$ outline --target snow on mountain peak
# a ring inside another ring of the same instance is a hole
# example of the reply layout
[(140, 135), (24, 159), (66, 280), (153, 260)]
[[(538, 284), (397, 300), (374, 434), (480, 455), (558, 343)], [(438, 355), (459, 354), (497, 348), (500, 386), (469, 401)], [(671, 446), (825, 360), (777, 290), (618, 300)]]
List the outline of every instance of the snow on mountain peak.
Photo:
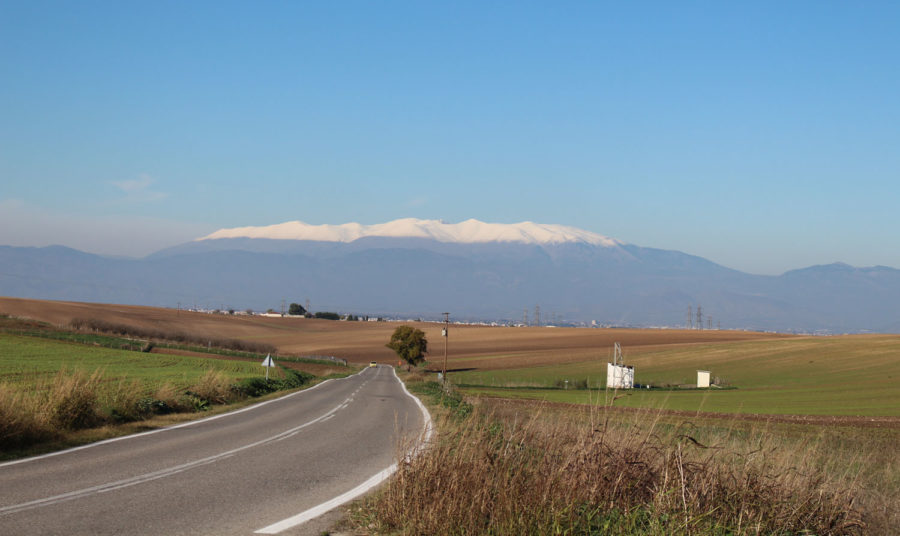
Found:
[(363, 237), (406, 237), (432, 239), (441, 242), (466, 243), (509, 242), (544, 245), (576, 242), (609, 247), (620, 245), (618, 241), (598, 234), (572, 227), (552, 224), (537, 224), (529, 221), (513, 224), (487, 223), (472, 219), (457, 223), (446, 223), (441, 220), (428, 220), (405, 218), (381, 224), (365, 225), (357, 223), (312, 225), (299, 221), (292, 221), (269, 226), (222, 229), (196, 240), (206, 240), (228, 238), (255, 238), (336, 242), (352, 242)]

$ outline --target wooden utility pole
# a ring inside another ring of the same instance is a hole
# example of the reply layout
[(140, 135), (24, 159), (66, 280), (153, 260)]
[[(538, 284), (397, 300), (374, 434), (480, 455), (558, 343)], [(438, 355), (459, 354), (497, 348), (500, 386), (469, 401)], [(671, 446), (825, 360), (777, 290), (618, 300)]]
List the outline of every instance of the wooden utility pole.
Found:
[(446, 383), (447, 366), (448, 346), (449, 324), (449, 312), (443, 312), (445, 325), (442, 331), (442, 335), (444, 339), (444, 358), (442, 370), (442, 380)]

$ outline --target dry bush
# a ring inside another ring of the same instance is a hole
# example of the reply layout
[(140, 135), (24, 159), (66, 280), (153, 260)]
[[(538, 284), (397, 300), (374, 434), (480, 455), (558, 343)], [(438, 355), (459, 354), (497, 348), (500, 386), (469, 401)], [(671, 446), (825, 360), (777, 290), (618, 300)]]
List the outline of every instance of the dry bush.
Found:
[(50, 423), (60, 428), (68, 430), (75, 430), (95, 426), (101, 422), (98, 400), (98, 394), (101, 383), (102, 371), (98, 370), (89, 376), (83, 371), (77, 370), (71, 373), (62, 370), (56, 375), (47, 395), (47, 407)]
[(223, 373), (214, 369), (210, 369), (193, 385), (189, 388), (188, 392), (201, 400), (211, 403), (223, 404), (227, 403), (232, 395), (230, 387), (231, 383), (230, 379)]
[(424, 455), (402, 463), (397, 475), (371, 505), (375, 522), (382, 530), (413, 534), (745, 534), (797, 533), (806, 529), (818, 535), (863, 533), (864, 528), (851, 491), (837, 488), (811, 458), (798, 459), (762, 440), (751, 445), (731, 444), (710, 448), (697, 442), (683, 427), (664, 432), (649, 426), (582, 424), (531, 417), (526, 422), (502, 421), (478, 409), (467, 420), (440, 422), (443, 432)]
[(0, 448), (5, 449), (23, 447), (55, 437), (55, 433), (42, 416), (39, 400), (35, 397), (18, 392), (15, 388), (5, 384), (0, 384)]
[(169, 382), (165, 382), (160, 385), (153, 394), (152, 398), (162, 403), (173, 412), (189, 411), (190, 407), (185, 401), (183, 390), (178, 389), (175, 385)]
[(145, 389), (139, 381), (135, 380), (127, 381), (123, 379), (108, 387), (102, 394), (103, 405), (111, 419), (117, 422), (125, 422), (139, 420), (147, 417), (151, 413), (149, 407), (143, 403), (146, 398)]

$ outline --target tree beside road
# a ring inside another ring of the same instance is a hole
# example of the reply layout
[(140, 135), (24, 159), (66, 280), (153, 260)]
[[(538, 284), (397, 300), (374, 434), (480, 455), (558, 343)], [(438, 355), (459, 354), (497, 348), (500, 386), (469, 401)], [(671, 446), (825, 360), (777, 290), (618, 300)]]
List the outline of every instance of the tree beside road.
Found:
[(409, 326), (404, 325), (396, 328), (393, 333), (390, 341), (386, 346), (396, 352), (401, 359), (407, 363), (407, 370), (424, 360), (424, 356), (427, 352), (427, 342), (425, 334), (422, 330)]

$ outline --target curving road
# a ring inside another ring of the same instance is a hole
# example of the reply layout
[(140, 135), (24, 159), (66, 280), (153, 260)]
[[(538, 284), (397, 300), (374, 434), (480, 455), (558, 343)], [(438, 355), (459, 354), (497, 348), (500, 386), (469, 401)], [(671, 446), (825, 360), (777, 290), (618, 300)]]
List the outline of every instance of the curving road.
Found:
[(215, 417), (47, 455), (0, 464), (0, 535), (39, 535), (200, 535), (296, 534), (302, 531), (302, 523), (384, 479), (396, 458), (399, 437), (416, 437), (429, 426), (427, 412), (405, 389), (390, 367), (380, 366), (274, 400)]

